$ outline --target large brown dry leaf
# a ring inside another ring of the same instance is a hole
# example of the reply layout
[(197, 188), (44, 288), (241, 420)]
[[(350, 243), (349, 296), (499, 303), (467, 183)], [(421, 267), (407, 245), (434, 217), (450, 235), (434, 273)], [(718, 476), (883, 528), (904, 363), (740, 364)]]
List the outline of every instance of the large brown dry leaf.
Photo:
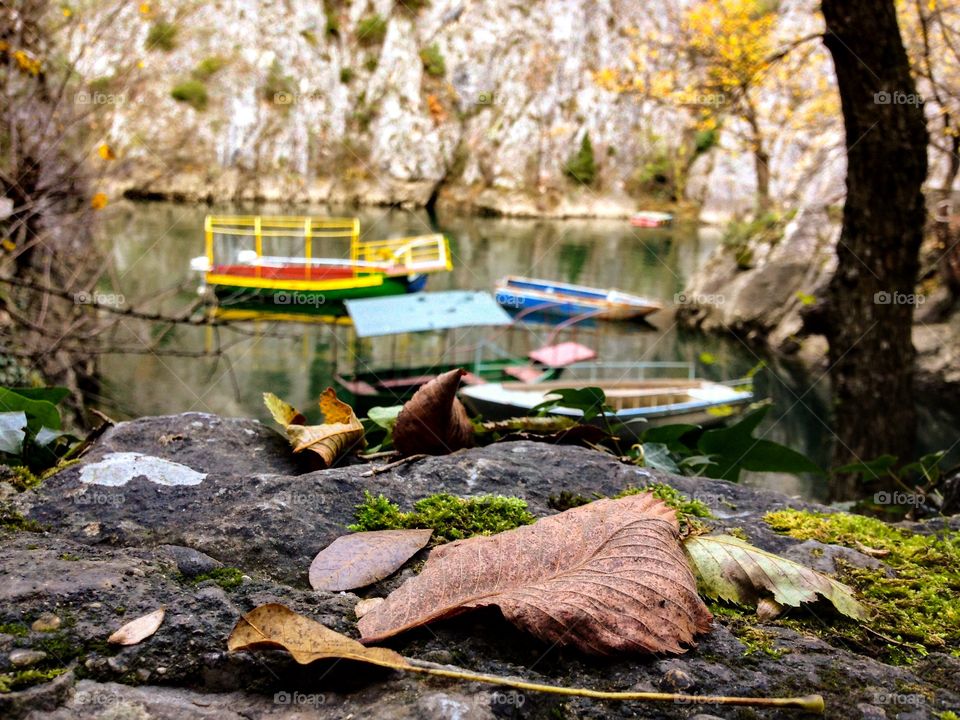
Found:
[(107, 642), (111, 644), (128, 645), (134, 645), (151, 636), (160, 628), (165, 616), (165, 609), (161, 607), (157, 610), (128, 622), (108, 637)]
[(309, 571), (309, 581), (314, 590), (336, 591), (349, 590), (366, 586), (390, 575), (430, 541), (433, 530), (412, 529), (408, 530), (386, 530), (354, 533), (337, 538), (314, 558)]
[(419, 454), (442, 455), (473, 445), (474, 430), (463, 405), (456, 396), (461, 377), (466, 373), (463, 369), (455, 369), (438, 376), (421, 387), (404, 406), (397, 419), (393, 434), (394, 446), (404, 456)]
[(257, 607), (240, 619), (228, 638), (228, 647), (230, 651), (249, 650), (265, 647), (279, 647), (288, 651), (298, 663), (305, 664), (324, 658), (343, 658), (398, 669), (408, 666), (407, 660), (399, 654), (386, 648), (369, 648), (354, 640), (338, 633), (315, 621), (294, 612), (283, 605), (272, 603)]
[(594, 655), (625, 651), (682, 652), (697, 634), (708, 631), (712, 617), (698, 595), (695, 582), (679, 542), (675, 511), (646, 492), (616, 500), (600, 500), (495, 536), (475, 537), (434, 548), (421, 574), (407, 581), (358, 622), (363, 641), (369, 643), (469, 609), (495, 605), (509, 621), (548, 642), (570, 644)]
[(769, 603), (759, 604), (764, 592), (772, 593), (775, 603), (796, 607), (806, 602), (814, 602), (819, 596), (828, 600), (843, 614), (855, 619), (866, 619), (866, 613), (862, 605), (854, 598), (852, 590), (846, 585), (803, 565), (767, 552), (730, 535), (706, 535), (689, 538), (684, 547), (700, 580), (703, 591), (707, 596), (741, 604), (757, 606), (760, 616), (770, 617), (776, 610)]
[(318, 454), (326, 466), (331, 466), (339, 457), (352, 449), (362, 447), (364, 433), (362, 424), (358, 420), (351, 407), (339, 400), (333, 388), (329, 387), (321, 394), (319, 405), (324, 417), (324, 424), (306, 427), (304, 416), (291, 406), (271, 393), (264, 393), (264, 401), (277, 423), (283, 426), (295, 452), (310, 450)]

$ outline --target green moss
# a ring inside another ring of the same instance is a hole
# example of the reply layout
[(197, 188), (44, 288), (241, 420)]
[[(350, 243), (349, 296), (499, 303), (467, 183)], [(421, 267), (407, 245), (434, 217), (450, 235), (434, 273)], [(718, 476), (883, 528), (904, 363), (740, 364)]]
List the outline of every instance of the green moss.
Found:
[(3, 468), (6, 481), (13, 485), (17, 490), (21, 492), (38, 487), (42, 480), (35, 475), (26, 466), (10, 466)]
[(439, 541), (450, 541), (480, 535), (491, 535), (534, 522), (534, 516), (528, 512), (526, 502), (516, 497), (486, 496), (464, 499), (445, 493), (427, 497), (415, 503), (412, 512), (401, 512), (398, 506), (382, 495), (374, 496), (366, 491), (364, 502), (357, 506), (354, 524), (348, 527), (354, 531), (413, 528), (430, 528), (434, 530), (434, 538)]
[(564, 174), (576, 182), (588, 186), (593, 184), (596, 176), (596, 168), (593, 149), (588, 133), (584, 133), (579, 149), (571, 155), (564, 168)]
[(553, 509), (561, 512), (593, 502), (597, 497), (589, 498), (577, 493), (572, 493), (569, 491), (565, 490), (556, 495), (550, 495), (548, 499), (548, 506)]
[(352, 80), (354, 76), (354, 72), (350, 67), (345, 67), (340, 70), (340, 79), (341, 83), (345, 84), (349, 84)]
[(171, 97), (177, 101), (188, 104), (196, 110), (201, 111), (205, 110), (208, 104), (208, 96), (206, 87), (203, 82), (193, 79), (182, 82), (176, 85), (171, 91)]
[(360, 44), (364, 46), (368, 46), (381, 44), (385, 37), (387, 29), (387, 21), (377, 13), (363, 18), (358, 22), (357, 29), (357, 39)]
[(160, 19), (151, 24), (145, 44), (145, 49), (150, 50), (157, 49), (166, 52), (172, 51), (177, 45), (178, 27), (174, 24)]
[(745, 542), (750, 542), (749, 537), (743, 529), (739, 527), (731, 528), (726, 530), (726, 533), (741, 540)]
[(59, 554), (59, 559), (66, 561), (70, 561), (75, 562), (81, 560), (80, 556), (70, 553), (64, 553)]
[(435, 43), (419, 51), (419, 56), (428, 75), (439, 78), (444, 76), (446, 71), (444, 58), (440, 50), (438, 45)]
[(871, 609), (871, 618), (866, 629), (858, 624), (848, 624), (847, 635), (872, 654), (894, 663), (907, 663), (929, 651), (943, 651), (960, 658), (960, 533), (948, 531), (935, 535), (921, 535), (896, 528), (875, 519), (842, 513), (822, 514), (786, 510), (767, 514), (764, 519), (772, 529), (800, 540), (815, 540), (859, 550), (867, 547), (895, 573), (889, 578), (885, 569), (859, 568), (845, 564), (839, 574), (840, 579), (853, 587), (862, 601)]
[(26, 625), (22, 623), (4, 623), (0, 625), (0, 634), (5, 634), (17, 637), (25, 637), (30, 633), (30, 628)]
[(67, 668), (61, 667), (43, 670), (37, 669), (27, 669), (9, 673), (0, 673), (0, 693), (8, 693), (17, 691), (47, 682), (66, 672)]
[(953, 711), (944, 711), (946, 712), (936, 713), (936, 717), (940, 720), (960, 720), (960, 715)]
[(223, 567), (214, 569), (209, 572), (200, 574), (191, 579), (190, 582), (195, 585), (207, 580), (212, 580), (222, 588), (228, 591), (234, 590), (242, 584), (244, 573), (237, 568), (231, 567)]
[(42, 532), (44, 527), (36, 521), (26, 518), (8, 503), (0, 503), (0, 529), (11, 531)]
[(751, 612), (715, 601), (708, 600), (708, 606), (711, 612), (745, 647), (744, 657), (760, 653), (773, 658), (781, 658), (787, 651), (776, 647), (774, 643), (775, 637), (772, 633), (757, 626), (757, 617)]
[(682, 534), (687, 534), (694, 529), (702, 528), (703, 524), (700, 519), (713, 517), (708, 506), (701, 501), (690, 498), (671, 486), (661, 483), (653, 483), (642, 488), (628, 487), (613, 497), (618, 498), (648, 492), (664, 502), (675, 510)]

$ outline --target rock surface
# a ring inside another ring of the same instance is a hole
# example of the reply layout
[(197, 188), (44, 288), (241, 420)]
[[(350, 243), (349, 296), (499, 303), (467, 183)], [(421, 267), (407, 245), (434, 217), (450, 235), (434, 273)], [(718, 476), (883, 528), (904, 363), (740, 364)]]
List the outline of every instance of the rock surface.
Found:
[[(564, 698), (410, 676), (337, 662), (298, 667), (282, 653), (228, 654), (224, 642), (239, 615), (264, 602), (281, 602), (341, 632), (356, 635), (354, 606), (362, 596), (384, 595), (412, 572), (409, 568), (361, 593), (322, 593), (308, 588), (307, 573), (312, 556), (345, 530), (364, 491), (382, 492), (403, 507), (442, 490), (460, 495), (499, 493), (524, 497), (535, 515), (550, 514), (549, 497), (562, 491), (611, 494), (628, 487), (664, 480), (713, 509), (719, 529), (741, 528), (755, 545), (805, 561), (827, 563), (837, 556), (866, 565), (877, 561), (850, 550), (822, 552), (771, 531), (760, 519), (770, 509), (813, 506), (779, 494), (706, 479), (672, 477), (626, 465), (593, 450), (523, 442), (506, 443), (415, 462), (376, 476), (364, 477), (365, 465), (304, 473), (291, 463), (283, 439), (254, 422), (188, 414), (126, 422), (113, 429), (79, 462), (13, 500), (17, 509), (47, 529), (0, 534), (0, 636), (0, 671), (18, 651), (46, 652), (46, 665), (73, 669), (55, 680), (20, 693), (0, 695), (0, 713), (7, 717), (253, 718), (344, 717), (437, 718), (602, 718), (781, 717), (781, 713), (709, 706), (628, 704)], [(678, 657), (626, 657), (601, 662), (543, 645), (507, 625), (497, 613), (484, 610), (403, 635), (390, 645), (412, 657), (545, 682), (607, 689), (668, 690), (680, 687), (693, 694), (780, 695), (825, 694), (828, 718), (923, 718), (960, 705), (960, 661), (937, 653), (910, 667), (894, 667), (776, 624), (757, 622), (781, 656), (749, 651), (720, 619), (694, 650)], [(81, 480), (113, 453), (137, 453), (188, 467), (205, 476), (198, 484), (165, 484), (154, 477), (134, 477), (122, 485), (103, 486)], [(167, 617), (155, 635), (139, 644), (121, 648), (105, 645), (105, 638), (120, 625), (164, 605)], [(237, 568), (236, 576), (209, 575), (218, 568)]]

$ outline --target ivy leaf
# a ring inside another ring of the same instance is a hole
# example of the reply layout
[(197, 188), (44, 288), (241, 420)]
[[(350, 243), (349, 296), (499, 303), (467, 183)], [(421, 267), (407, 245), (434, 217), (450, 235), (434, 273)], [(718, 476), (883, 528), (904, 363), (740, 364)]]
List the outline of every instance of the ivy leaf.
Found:
[(762, 550), (733, 536), (725, 535), (703, 535), (689, 537), (684, 544), (684, 548), (700, 580), (701, 590), (709, 597), (748, 606), (756, 606), (766, 592), (772, 593), (773, 600), (782, 605), (797, 607), (806, 602), (814, 602), (820, 597), (829, 600), (840, 613), (857, 620), (866, 619), (866, 611), (854, 597), (853, 592), (848, 586), (803, 565)]
[(808, 473), (823, 474), (822, 468), (802, 454), (778, 443), (752, 437), (754, 432), (771, 407), (767, 405), (749, 413), (733, 426), (706, 431), (698, 441), (697, 448), (702, 455), (710, 455), (715, 464), (707, 467), (705, 471), (708, 477), (737, 481), (741, 470), (763, 472)]
[(579, 410), (583, 413), (583, 421), (588, 422), (605, 411), (613, 411), (606, 404), (606, 396), (601, 387), (586, 387), (577, 389), (569, 388), (563, 388), (550, 391), (548, 399), (531, 408), (531, 413), (546, 413), (555, 408), (561, 407)]

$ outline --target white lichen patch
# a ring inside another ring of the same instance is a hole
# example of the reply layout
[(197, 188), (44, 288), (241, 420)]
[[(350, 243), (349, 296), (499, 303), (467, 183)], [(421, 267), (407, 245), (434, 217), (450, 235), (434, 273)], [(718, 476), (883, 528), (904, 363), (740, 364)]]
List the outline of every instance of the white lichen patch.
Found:
[(130, 452), (117, 452), (106, 455), (101, 461), (87, 465), (81, 470), (80, 479), (83, 483), (114, 487), (123, 486), (136, 477), (143, 477), (152, 482), (166, 486), (197, 485), (206, 478), (206, 473), (200, 473), (184, 465), (157, 457)]

